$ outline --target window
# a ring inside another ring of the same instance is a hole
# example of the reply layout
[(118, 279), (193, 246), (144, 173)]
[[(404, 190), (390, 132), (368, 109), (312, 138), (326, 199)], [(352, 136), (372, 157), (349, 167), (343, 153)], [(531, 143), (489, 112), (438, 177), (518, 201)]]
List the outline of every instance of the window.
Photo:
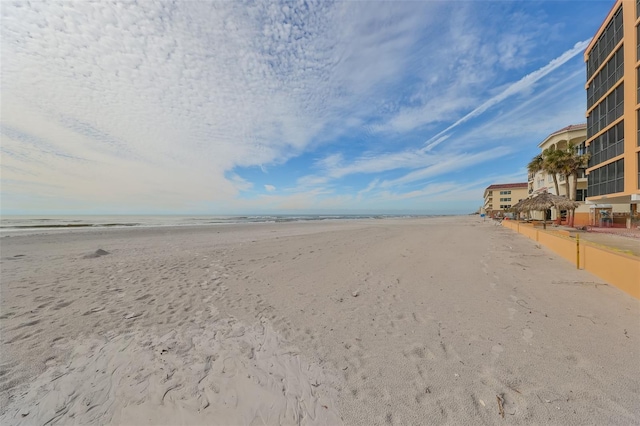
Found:
[[(640, 68), (638, 68), (636, 69), (637, 77), (637, 81), (636, 79), (637, 87), (637, 98), (636, 103), (640, 103)], [(640, 27), (640, 26), (638, 27), (639, 29)], [(640, 55), (640, 50), (639, 53)]]
[(587, 196), (587, 190), (585, 189), (578, 189), (576, 195), (576, 201), (585, 201)]
[(512, 206), (510, 205), (500, 205), (500, 209), (508, 209)]
[(601, 97), (623, 77), (623, 66), (624, 64), (623, 49), (619, 49), (614, 55), (602, 68), (595, 76), (587, 88), (587, 108), (591, 108)]
[(624, 191), (624, 163), (622, 159), (606, 165), (592, 171), (588, 176), (588, 190), (589, 196), (596, 196), (610, 194)]
[(510, 190), (506, 190), (504, 191), (500, 191), (500, 195), (510, 195), (511, 193), (511, 191)]
[(620, 7), (615, 14), (606, 27), (604, 31), (600, 36), (589, 53), (589, 57), (587, 61), (587, 80), (590, 79), (613, 49), (622, 39), (623, 24), (622, 21), (622, 7)]
[(587, 118), (587, 138), (589, 138), (608, 126), (611, 123), (620, 117), (623, 113), (624, 95), (624, 83), (622, 83), (608, 95), (598, 103), (596, 107), (592, 110)]
[(622, 121), (601, 135), (590, 142), (589, 149), (591, 156), (589, 160), (589, 167), (593, 167), (599, 164), (624, 153), (624, 121)]
[(577, 146), (577, 153), (578, 155), (582, 155), (586, 154), (587, 150), (585, 142), (582, 142), (581, 144)]
[(640, 26), (636, 26), (637, 47), (637, 60), (640, 60)]
[(511, 198), (500, 198), (500, 201), (503, 202), (511, 201)]

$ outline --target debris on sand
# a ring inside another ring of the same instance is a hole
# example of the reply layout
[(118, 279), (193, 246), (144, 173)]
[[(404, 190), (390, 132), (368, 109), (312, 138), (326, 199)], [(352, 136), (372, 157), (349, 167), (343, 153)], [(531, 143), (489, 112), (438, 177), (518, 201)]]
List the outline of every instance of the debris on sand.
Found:
[(496, 395), (499, 410), (499, 414), (500, 414), (503, 419), (505, 414), (503, 406), (504, 400), (502, 396), (500, 395)]
[(96, 252), (84, 256), (85, 259), (92, 258), (97, 258), (106, 255), (110, 254), (110, 253), (102, 249), (99, 249), (95, 251)]

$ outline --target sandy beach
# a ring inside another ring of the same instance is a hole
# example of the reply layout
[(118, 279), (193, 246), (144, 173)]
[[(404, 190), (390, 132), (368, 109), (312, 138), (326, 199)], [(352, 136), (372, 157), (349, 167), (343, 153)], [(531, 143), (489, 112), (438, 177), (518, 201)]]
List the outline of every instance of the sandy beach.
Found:
[(16, 425), (71, 424), (217, 424), (221, 425), (302, 424), (640, 424), (640, 302), (519, 235), (476, 216), (449, 217), (103, 230), (2, 235), (1, 242), (1, 306), (0, 423)]

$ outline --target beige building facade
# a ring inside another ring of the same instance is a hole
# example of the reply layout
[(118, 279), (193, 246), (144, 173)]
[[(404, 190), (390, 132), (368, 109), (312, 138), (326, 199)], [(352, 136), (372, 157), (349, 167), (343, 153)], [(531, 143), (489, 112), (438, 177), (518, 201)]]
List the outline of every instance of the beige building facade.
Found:
[[(538, 145), (541, 151), (548, 149), (552, 151), (557, 150), (566, 150), (569, 144), (573, 144), (578, 147), (579, 153), (584, 153), (586, 149), (585, 145), (587, 124), (582, 124), (570, 125), (552, 133)], [(572, 182), (567, 182), (564, 175), (557, 175), (558, 185), (559, 192), (556, 190), (552, 175), (543, 171), (533, 174), (529, 172), (528, 179), (529, 194), (532, 194), (546, 191), (555, 195), (566, 196), (567, 192), (567, 185), (569, 185), (569, 192), (573, 190)], [(576, 199), (581, 205), (576, 210), (574, 225), (579, 226), (589, 224), (589, 206), (585, 204), (588, 184), (585, 169), (579, 173), (577, 184)], [(556, 220), (556, 213), (555, 209), (551, 209), (547, 212), (531, 212), (531, 218), (539, 220), (547, 219), (552, 220)], [(561, 213), (564, 218), (564, 212)]]
[(484, 192), (484, 201), (483, 208), (487, 215), (488, 216), (493, 218), (500, 217), (504, 217), (510, 208), (515, 204), (521, 200), (527, 198), (528, 194), (528, 183), (524, 182), (525, 183), (515, 183), (493, 184), (486, 188)]

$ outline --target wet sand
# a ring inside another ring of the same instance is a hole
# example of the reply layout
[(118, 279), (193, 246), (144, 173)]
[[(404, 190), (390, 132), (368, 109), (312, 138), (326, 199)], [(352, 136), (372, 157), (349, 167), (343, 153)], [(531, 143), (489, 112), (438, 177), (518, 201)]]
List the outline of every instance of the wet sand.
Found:
[[(397, 219), (175, 228), (88, 230), (3, 236), (1, 243), (1, 307), (0, 424), (395, 424), (458, 423), (640, 424), (640, 302), (521, 236), (474, 216), (419, 219)], [(92, 256), (100, 248), (108, 253)]]

